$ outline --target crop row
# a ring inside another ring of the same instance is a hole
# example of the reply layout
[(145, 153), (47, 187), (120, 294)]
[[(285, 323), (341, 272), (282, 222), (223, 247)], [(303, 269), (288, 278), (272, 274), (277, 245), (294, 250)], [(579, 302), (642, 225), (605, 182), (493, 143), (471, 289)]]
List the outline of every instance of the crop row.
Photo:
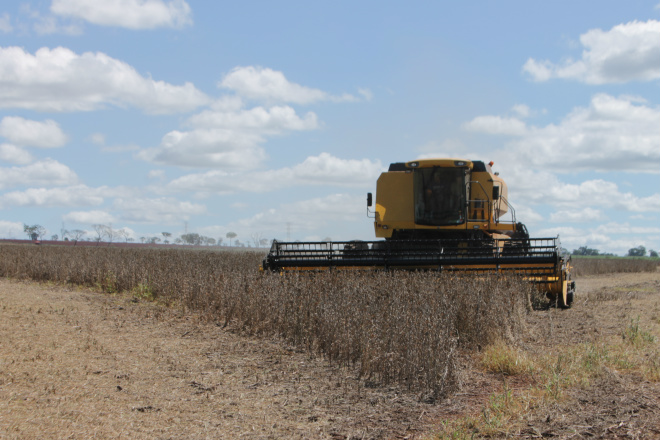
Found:
[(628, 273), (651, 272), (657, 272), (660, 262), (657, 258), (599, 258), (579, 257), (577, 258), (572, 258), (571, 262), (574, 268), (573, 274), (577, 276), (590, 275), (598, 275), (612, 273)]
[(434, 398), (457, 390), (460, 382), (460, 359), (465, 353), (499, 339), (506, 340), (517, 338), (520, 334), (530, 286), (517, 278), (456, 276), (413, 272), (382, 273), (341, 271), (306, 273), (275, 274), (259, 272), (258, 267), (263, 254), (252, 252), (220, 252), (165, 249), (108, 248), (0, 245), (0, 276), (98, 287), (108, 292), (121, 291), (179, 306), (230, 328), (257, 335), (276, 335), (300, 347), (322, 355), (331, 362), (357, 369), (361, 376), (375, 383), (386, 384), (396, 383)]

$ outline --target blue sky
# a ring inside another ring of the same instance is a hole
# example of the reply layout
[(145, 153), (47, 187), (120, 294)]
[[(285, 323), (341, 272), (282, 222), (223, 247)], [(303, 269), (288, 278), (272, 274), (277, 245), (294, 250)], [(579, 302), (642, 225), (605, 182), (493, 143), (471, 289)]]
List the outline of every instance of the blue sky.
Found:
[(50, 1), (4, 1), (0, 7), (0, 238), (23, 238), (23, 224), (42, 224), (50, 236), (77, 228), (94, 234), (93, 224), (106, 224), (134, 239), (190, 232), (223, 239), (230, 230), (246, 245), (256, 238), (298, 239), (373, 239), (373, 223), (366, 215), (366, 192), (375, 192), (376, 178), (391, 163), (427, 157), (456, 157), (493, 162), (509, 186), (509, 200), (533, 237), (558, 236), (569, 250), (584, 246), (618, 254), (640, 245), (660, 251), (660, 5), (659, 1), (537, 2), (224, 2), (169, 0), (54, 0)]

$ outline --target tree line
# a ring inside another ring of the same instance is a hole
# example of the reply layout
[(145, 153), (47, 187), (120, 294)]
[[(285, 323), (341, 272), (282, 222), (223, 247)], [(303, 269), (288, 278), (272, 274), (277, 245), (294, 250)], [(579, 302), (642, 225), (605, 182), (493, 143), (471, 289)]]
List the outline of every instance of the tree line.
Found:
[[(223, 246), (226, 237), (231, 247), (267, 247), (271, 240), (258, 233), (252, 233), (246, 243), (239, 240), (236, 232), (227, 232), (225, 237), (214, 238), (194, 233), (183, 234), (179, 237), (172, 239), (173, 234), (169, 232), (164, 232), (155, 236), (143, 236), (138, 238), (139, 242), (146, 244), (169, 244), (203, 246)], [(91, 241), (99, 243), (104, 242), (111, 243), (117, 241), (122, 241), (128, 243), (137, 242), (125, 228), (115, 229), (110, 225), (94, 224), (91, 231), (79, 229), (63, 230), (61, 237), (56, 234), (49, 237), (53, 241), (72, 241), (76, 243), (80, 241)], [(24, 224), (24, 232), (30, 240), (37, 241), (46, 239), (48, 231), (42, 226), (38, 224), (30, 225)]]
[[(614, 256), (613, 254), (607, 253), (602, 253), (597, 249), (588, 248), (586, 245), (581, 247), (573, 250), (571, 254), (578, 256)], [(647, 256), (647, 252), (646, 248), (640, 245), (634, 248), (628, 250), (627, 256), (632, 257), (642, 257)], [(650, 249), (648, 252), (648, 257), (658, 258), (659, 256), (658, 252), (654, 250)]]

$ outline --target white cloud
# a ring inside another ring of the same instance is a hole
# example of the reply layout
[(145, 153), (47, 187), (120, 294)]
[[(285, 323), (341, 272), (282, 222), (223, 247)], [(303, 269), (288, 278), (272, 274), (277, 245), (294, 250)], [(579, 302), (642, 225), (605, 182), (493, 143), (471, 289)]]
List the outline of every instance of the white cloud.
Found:
[(582, 215), (588, 214), (594, 216), (596, 212), (585, 210), (591, 207), (595, 210), (609, 210), (640, 213), (651, 212), (660, 212), (660, 193), (645, 197), (641, 197), (629, 192), (622, 192), (616, 183), (599, 179), (589, 180), (576, 184), (563, 183), (554, 175), (546, 171), (533, 169), (520, 166), (520, 162), (507, 162), (503, 167), (507, 171), (502, 173), (509, 188), (509, 199), (513, 201), (515, 205), (521, 204), (545, 204), (558, 208), (560, 212), (565, 211), (582, 212)]
[(30, 153), (25, 150), (24, 149), (11, 144), (3, 143), (5, 144), (0, 144), (0, 161), (8, 162), (19, 165), (24, 165), (28, 164), (34, 160)]
[(469, 157), (479, 157), (473, 153), (469, 153), (465, 144), (461, 139), (455, 138), (449, 138), (442, 141), (443, 142), (431, 141), (415, 149), (420, 153), (415, 159), (422, 159), (444, 157), (464, 158)]
[(151, 170), (150, 172), (149, 170), (148, 176), (150, 179), (154, 179), (161, 180), (165, 178), (165, 171), (163, 170)]
[(463, 129), (470, 131), (475, 131), (490, 134), (496, 134), (518, 136), (522, 136), (527, 132), (525, 123), (516, 118), (508, 118), (497, 116), (479, 116), (470, 121), (462, 125)]
[(529, 117), (531, 114), (531, 110), (528, 105), (522, 104), (517, 104), (513, 106), (512, 111), (520, 117), (523, 118)]
[(550, 215), (550, 221), (560, 223), (571, 222), (584, 223), (601, 221), (604, 219), (604, 215), (600, 209), (596, 209), (589, 207), (582, 209), (556, 211)]
[(22, 186), (60, 186), (76, 184), (79, 181), (77, 175), (67, 166), (52, 159), (47, 159), (22, 167), (0, 168), (0, 189)]
[(626, 255), (629, 249), (642, 245), (648, 249), (653, 247), (651, 243), (653, 240), (657, 240), (660, 232), (660, 228), (641, 228), (633, 227), (627, 224), (621, 224), (612, 222), (600, 225), (595, 228), (584, 229), (569, 227), (558, 227), (545, 229), (538, 232), (544, 236), (555, 236), (560, 235), (562, 244), (567, 249), (572, 250), (585, 246), (605, 252), (613, 253), (619, 255)]
[(42, 122), (16, 117), (6, 116), (0, 122), (0, 135), (6, 138), (11, 142), (19, 146), (25, 146), (45, 148), (50, 148), (61, 147), (69, 140), (56, 122), (49, 119)]
[(361, 88), (359, 90), (358, 88), (358, 93), (362, 96), (364, 100), (369, 101), (371, 101), (373, 98), (373, 94), (370, 89)]
[(377, 178), (384, 169), (380, 161), (373, 162), (368, 159), (357, 160), (353, 159), (341, 159), (326, 153), (322, 153), (318, 156), (310, 156), (301, 163), (290, 167), (253, 173), (236, 173), (217, 170), (183, 176), (172, 181), (167, 187), (172, 190), (179, 191), (184, 190), (211, 193), (254, 192), (267, 192), (289, 187), (303, 185), (328, 185), (350, 187), (365, 187), (374, 186)]
[(51, 10), (54, 14), (81, 19), (97, 25), (122, 27), (132, 29), (152, 29), (161, 27), (180, 28), (192, 24), (191, 10), (189, 5), (184, 0), (175, 0), (167, 2), (160, 0), (106, 0), (100, 1), (78, 0), (53, 0)]
[(193, 216), (205, 214), (207, 210), (205, 206), (184, 201), (184, 202), (171, 198), (159, 198), (153, 199), (132, 197), (130, 198), (118, 198), (114, 200), (113, 207), (120, 219), (128, 222), (162, 224), (176, 224), (188, 220)]
[(266, 136), (274, 136), (289, 131), (313, 130), (319, 127), (316, 115), (312, 112), (307, 113), (304, 118), (300, 118), (290, 106), (277, 106), (269, 108), (257, 107), (247, 110), (236, 110), (233, 103), (231, 110), (207, 110), (189, 118), (186, 124), (194, 128), (189, 131), (172, 131), (166, 134), (158, 147), (144, 150), (138, 154), (139, 158), (158, 164), (191, 167), (234, 169), (250, 169), (259, 166), (267, 156), (261, 145), (266, 141)]
[(109, 105), (123, 106), (133, 106), (149, 113), (164, 113), (187, 112), (210, 102), (209, 98), (189, 83), (179, 86), (143, 77), (131, 66), (100, 52), (87, 52), (79, 55), (66, 48), (60, 47), (53, 49), (41, 48), (33, 55), (18, 47), (0, 48), (0, 108), (19, 108), (43, 111), (63, 112), (76, 111), (89, 111), (103, 108)]
[(23, 229), (23, 224), (19, 222), (12, 222), (8, 221), (0, 220), (0, 237), (7, 238), (25, 238), (26, 235)]
[[(82, 34), (82, 27), (77, 23), (63, 23), (55, 16), (50, 14), (44, 15), (38, 9), (34, 9), (30, 3), (22, 3), (19, 9), (21, 14), (28, 18), (28, 22), (33, 30), (39, 35), (63, 34), (66, 35), (78, 35)], [(28, 33), (28, 25), (22, 21), (18, 21), (18, 27), (22, 33)]]
[[(250, 99), (280, 102), (287, 102), (301, 104), (308, 104), (320, 101), (357, 101), (357, 98), (349, 94), (338, 96), (331, 95), (321, 90), (307, 87), (288, 81), (282, 72), (266, 68), (251, 66), (245, 67), (236, 67), (220, 81), (219, 86), (234, 91), (240, 95)], [(370, 100), (371, 92), (362, 89), (359, 94)]]
[(307, 113), (304, 118), (299, 118), (294, 109), (288, 106), (275, 106), (268, 109), (261, 107), (255, 107), (249, 110), (233, 111), (222, 111), (206, 110), (188, 119), (188, 124), (200, 128), (226, 128), (236, 130), (251, 130), (268, 134), (277, 134), (287, 130), (297, 131), (302, 130), (311, 130), (319, 128), (316, 114), (312, 112)]
[(266, 157), (266, 153), (260, 146), (264, 141), (263, 136), (227, 129), (197, 129), (189, 132), (175, 131), (167, 133), (163, 138), (159, 147), (144, 150), (138, 154), (139, 158), (158, 164), (188, 167), (208, 167), (234, 169), (249, 169), (259, 165)]
[(605, 224), (600, 225), (594, 230), (599, 233), (624, 234), (636, 234), (649, 235), (660, 234), (660, 227), (654, 226), (640, 227), (636, 226), (632, 226), (627, 223), (620, 223), (613, 222)]
[(557, 125), (552, 124), (542, 127), (527, 126), (519, 129), (508, 129), (512, 126), (501, 122), (507, 120), (498, 116), (480, 116), (465, 124), (463, 128), (492, 134), (516, 135), (519, 137), (506, 146), (508, 159), (526, 167), (551, 168), (566, 172), (579, 170), (616, 171), (660, 173), (660, 108), (647, 106), (642, 100), (632, 97), (615, 97), (605, 94), (598, 94), (593, 97), (589, 106), (585, 108), (577, 107)]
[(1, 14), (0, 17), (0, 32), (7, 33), (9, 33), (13, 31), (13, 27), (11, 24), (11, 20), (9, 14), (5, 12), (5, 13)]
[(643, 22), (635, 21), (615, 26), (608, 31), (593, 29), (580, 36), (580, 41), (584, 48), (581, 60), (567, 60), (563, 64), (558, 65), (546, 60), (541, 62), (530, 57), (523, 67), (523, 71), (529, 74), (534, 81), (546, 81), (552, 78), (572, 79), (590, 84), (620, 83), (632, 81), (650, 81), (660, 78), (660, 22), (654, 19)]
[(305, 159), (302, 163), (297, 165), (290, 169), (286, 168), (277, 172), (277, 174), (289, 175), (295, 180), (297, 184), (317, 184), (347, 186), (353, 187), (354, 186), (375, 185), (376, 179), (384, 169), (379, 160), (373, 162), (368, 159), (357, 160), (355, 159), (340, 159), (328, 153), (322, 153), (318, 156), (311, 156)]
[(117, 221), (116, 217), (104, 211), (98, 210), (94, 210), (92, 211), (73, 211), (63, 216), (62, 220), (69, 223), (86, 224), (92, 225), (93, 224), (104, 224), (106, 225), (111, 224)]
[(127, 144), (129, 145), (117, 145), (105, 146), (101, 146), (100, 151), (108, 153), (118, 153), (127, 152), (140, 151), (140, 147), (137, 145)]
[(18, 191), (10, 192), (0, 195), (0, 207), (60, 207), (83, 206), (93, 206), (102, 204), (104, 200), (104, 196), (108, 195), (109, 191), (107, 187), (95, 188), (91, 188), (84, 185), (76, 185), (56, 188), (30, 188), (23, 191)]
[[(372, 229), (372, 222), (365, 218), (366, 206), (365, 197), (343, 194), (332, 194), (327, 196), (280, 205), (279, 207), (265, 210), (251, 217), (227, 224), (226, 230), (231, 230), (246, 238), (251, 232), (258, 231), (268, 237), (274, 237), (281, 240), (286, 238), (287, 223), (291, 229), (291, 239), (320, 239), (333, 234), (335, 240), (341, 240), (359, 239), (368, 240), (373, 237), (373, 231), (371, 235), (357, 236), (346, 236), (344, 230), (355, 230), (355, 225), (362, 223), (364, 231)], [(312, 237), (306, 235), (322, 229), (327, 234), (322, 237)], [(352, 226), (346, 229), (347, 224)]]
[(92, 133), (94, 134), (90, 135), (89, 140), (93, 143), (97, 145), (105, 145), (105, 135), (101, 133)]

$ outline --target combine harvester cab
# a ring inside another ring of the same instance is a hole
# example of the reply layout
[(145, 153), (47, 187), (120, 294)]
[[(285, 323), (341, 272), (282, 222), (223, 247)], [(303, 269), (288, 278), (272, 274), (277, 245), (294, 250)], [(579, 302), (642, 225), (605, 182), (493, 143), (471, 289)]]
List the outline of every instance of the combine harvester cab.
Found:
[[(430, 270), (477, 274), (492, 273), (515, 273), (534, 283), (561, 307), (571, 307), (576, 284), (571, 279), (571, 262), (560, 254), (559, 238), (530, 238), (525, 226), (516, 220), (515, 211), (508, 201), (507, 184), (491, 169), (492, 163), (453, 159), (429, 159), (402, 163), (394, 163), (378, 178), (375, 209), (373, 214), (376, 237), (385, 239), (378, 241), (320, 242), (274, 242), (262, 266), (264, 270), (283, 271), (302, 270)], [(372, 206), (373, 199), (370, 192), (367, 198), (368, 207)]]

